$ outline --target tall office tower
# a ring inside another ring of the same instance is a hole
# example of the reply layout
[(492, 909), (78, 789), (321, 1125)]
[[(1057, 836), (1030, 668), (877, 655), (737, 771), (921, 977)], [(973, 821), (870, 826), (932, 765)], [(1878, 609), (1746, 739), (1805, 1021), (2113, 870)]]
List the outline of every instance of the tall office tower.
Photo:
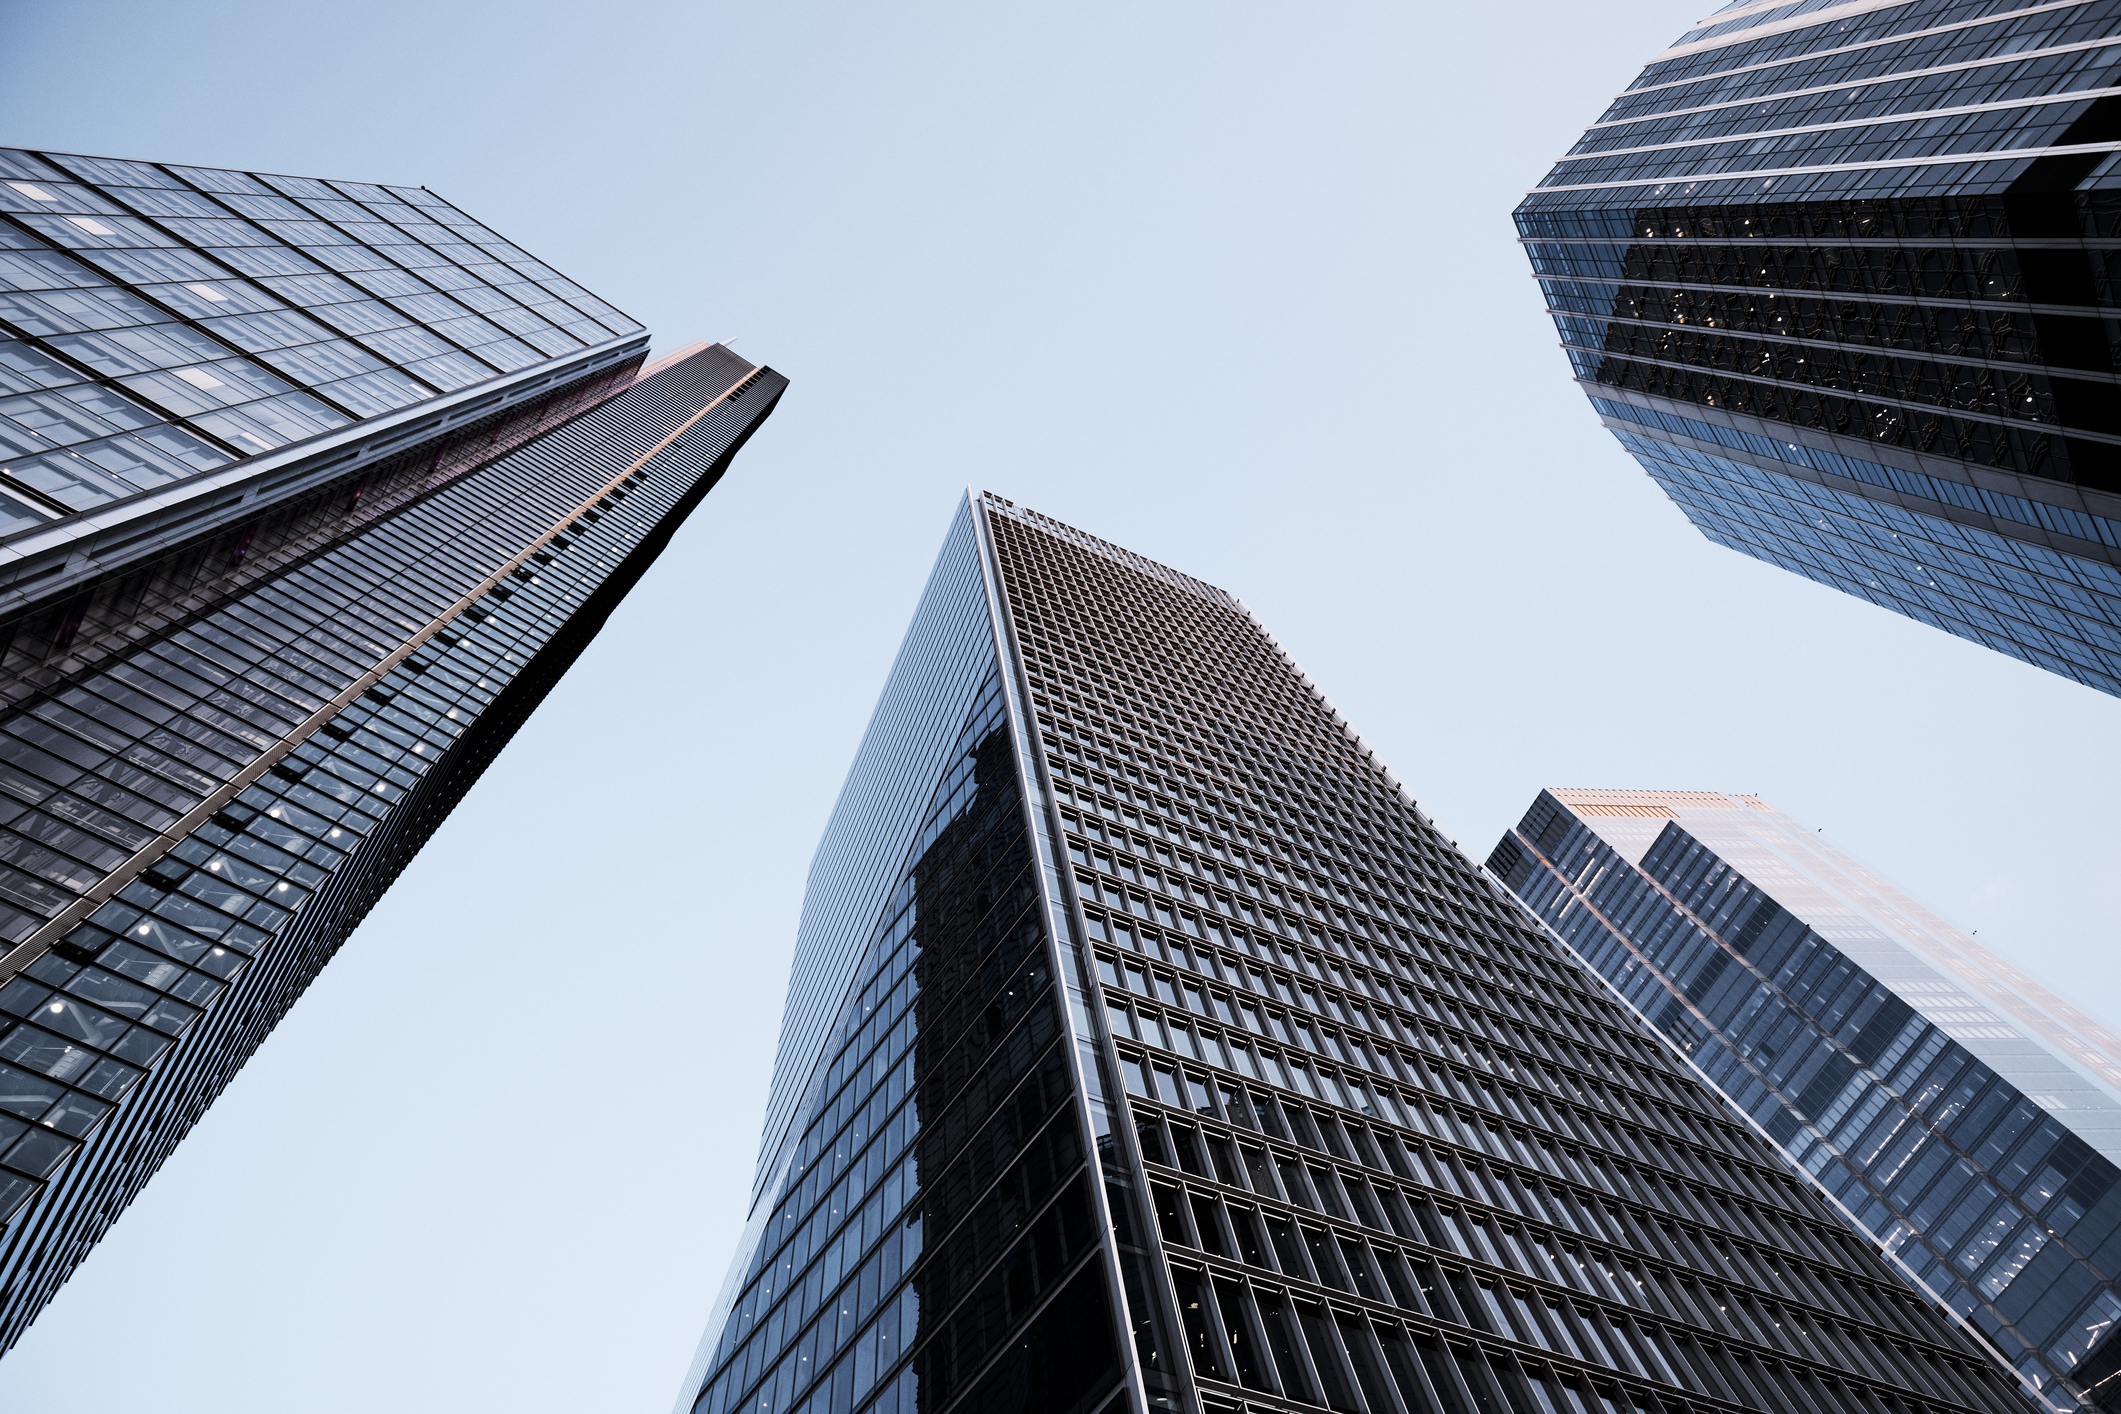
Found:
[(2121, 1310), (2121, 1039), (1758, 797), (1703, 792), (1546, 790), (1489, 859), (1489, 868), (1703, 1071), (1937, 1299), (1964, 1315), (2054, 1408), (2121, 1408), (2121, 1343), (2109, 1339)]
[(1767, 0), (1720, 9), (1656, 57), (1516, 210), (1517, 223), (1577, 378), (1604, 423), (1709, 539), (2110, 693), (2121, 693), (2121, 297), (2112, 284), (2121, 250), (2121, 12), (2108, 0), (1791, 4)]
[(2016, 1384), (1860, 1239), (1664, 1045), (1455, 849), (1240, 601), (1215, 588), (989, 495), (967, 500), (952, 528), (811, 867), (747, 1229), (678, 1408), (686, 1414), (1331, 1410), (1392, 1414), (1677, 1414), (1681, 1411), (2022, 1410)]
[(718, 347), (690, 349), (644, 371), (641, 327), (425, 190), (0, 149), (0, 1224), (0, 1350), (16, 1339), (586, 644), (772, 406), (785, 382)]

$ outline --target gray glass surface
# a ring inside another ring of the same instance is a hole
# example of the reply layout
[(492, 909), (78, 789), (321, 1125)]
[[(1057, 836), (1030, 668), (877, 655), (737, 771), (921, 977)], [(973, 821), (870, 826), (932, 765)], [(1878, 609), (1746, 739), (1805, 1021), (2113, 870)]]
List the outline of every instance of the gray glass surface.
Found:
[(1765, 802), (1704, 792), (1555, 790), (1544, 792), (1489, 865), (1588, 962), (1677, 1045), (1920, 1284), (1973, 1324), (2055, 1409), (2115, 1404), (2121, 1345), (2109, 1342), (2121, 1310), (2121, 1166), (2121, 1039)]
[(88, 510), (638, 333), (642, 327), (423, 188), (396, 188), (0, 149), (0, 499), (0, 534)]
[[(37, 688), (0, 711), (0, 1350), (12, 1346), (583, 648), (772, 407), (786, 381), (715, 346), (526, 410), (520, 432), (469, 451), (449, 432), (407, 449), (418, 471), (375, 475), (239, 542), (231, 568), (225, 541), (156, 615), (93, 645), (26, 641), (51, 612), (16, 625), (7, 650), (39, 662)], [(135, 605), (167, 571), (119, 576)], [(83, 629), (84, 600), (74, 603), (66, 633)]]
[[(1691, 1071), (1442, 835), (1241, 603), (1223, 591), (989, 494), (961, 512), (811, 873), (756, 1203), (679, 1406), (680, 1414), (942, 1414), (958, 1410), (1345, 1410), (1353, 1413), (2020, 1410), (2010, 1374), (1902, 1279)], [(984, 603), (962, 568), (975, 543)]]
[(1929, 0), (1890, 5), (1797, 3), (1736, 11), (1690, 32), (1653, 60), (1517, 208), (1516, 222), (1575, 377), (1624, 446), (1709, 539), (2109, 693), (2121, 694), (2121, 324), (2112, 273), (2121, 220), (2121, 5)]

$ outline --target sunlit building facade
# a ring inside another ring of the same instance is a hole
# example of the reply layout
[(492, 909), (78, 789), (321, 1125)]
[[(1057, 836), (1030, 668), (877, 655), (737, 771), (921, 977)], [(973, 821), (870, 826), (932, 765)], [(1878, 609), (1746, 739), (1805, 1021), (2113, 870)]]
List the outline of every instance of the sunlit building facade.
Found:
[(2121, 14), (2109, 0), (2086, 3), (1775, 3), (1721, 8), (1653, 59), (1516, 209), (1517, 223), (1576, 377), (1602, 421), (1708, 539), (2110, 693), (2121, 693), (2121, 343), (2112, 273), (2121, 241)]
[(1546, 790), (1489, 859), (1489, 868), (1692, 1061), (1920, 1285), (1961, 1316), (2055, 1408), (2121, 1408), (2121, 1344), (2111, 1340), (2121, 1303), (2121, 1038), (1801, 824), (1757, 798), (1701, 791)]
[(0, 149), (0, 1350), (12, 1345), (583, 648), (772, 407), (785, 381), (719, 347), (695, 346), (645, 369), (641, 326), (427, 190)]
[(1666, 1046), (1452, 845), (1255, 617), (1229, 593), (1006, 501), (982, 494), (960, 507), (810, 868), (746, 1231), (677, 1406), (681, 1414), (941, 1414), (957, 1411), (1348, 1411), (1352, 1414), (1705, 1414), (1709, 1411), (2023, 1410), (2021, 1387), (1938, 1307), (1925, 1301)]

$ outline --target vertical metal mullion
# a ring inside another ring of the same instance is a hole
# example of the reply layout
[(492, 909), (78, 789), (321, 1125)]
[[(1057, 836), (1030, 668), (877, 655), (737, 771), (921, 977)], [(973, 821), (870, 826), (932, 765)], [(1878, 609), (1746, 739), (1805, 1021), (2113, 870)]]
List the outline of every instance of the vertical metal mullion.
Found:
[[(1106, 1092), (1105, 1082), (1119, 1073), (1109, 1034), (1096, 1023), (1084, 990), (1094, 985), (1083, 965), (1083, 941), (1073, 922), (1077, 905), (1070, 876), (1060, 871), (1051, 841), (1060, 824), (1034, 716), (1028, 709), (1030, 687), (1016, 639), (988, 511), (981, 496), (968, 488), (997, 652), (1003, 665), (1004, 697), (1019, 755), (1019, 782), (1035, 847), (1050, 933), (1051, 961), (1066, 993), (1066, 1016), (1072, 1040), (1069, 1061), (1080, 1121), (1091, 1138), (1097, 1180), (1093, 1186), (1107, 1260), (1108, 1294), (1118, 1319), (1122, 1363), (1139, 1409), (1153, 1409), (1137, 1356), (1113, 1218), (1103, 1176), (1102, 1145), (1107, 1142), (1118, 1149), (1138, 1190), (1146, 1194), (1145, 1174), (1124, 1123), (1115, 1123), (1115, 1097)], [(1176, 1303), (1151, 1214), (1139, 1239), (1159, 1269), (1146, 1279), (1155, 1281), (1163, 1306), (1159, 1321), (1168, 1339), (1183, 1328), (1176, 1322)], [(1192, 1392), (1189, 1359), (1182, 1379), (1185, 1394)]]
[[(227, 356), (258, 364), (259, 355), (243, 349), (193, 317), (181, 313), (143, 290), (129, 277), (121, 285), (128, 293), (161, 312), (173, 322), (178, 323), (230, 350)], [(76, 182), (93, 190), (104, 199), (111, 202), (132, 218), (141, 222), (168, 238), (179, 242), (179, 249), (212, 259), (207, 250), (190, 240), (177, 237), (162, 224), (162, 219), (146, 214), (109, 190), (99, 181), (89, 181), (69, 172)], [(357, 422), (367, 419), (311, 385), (297, 384), (298, 390), (324, 403), (333, 410)], [(216, 196), (185, 181), (186, 188), (211, 201)], [(50, 155), (40, 152), (33, 155), (63, 170), (68, 170)], [(265, 364), (265, 368), (275, 376), (294, 381), (273, 365)], [(231, 217), (250, 221), (222, 204)], [(235, 278), (251, 283), (251, 277), (238, 273)], [(276, 233), (265, 231), (268, 236), (278, 241)], [(180, 182), (186, 180), (167, 173)]]

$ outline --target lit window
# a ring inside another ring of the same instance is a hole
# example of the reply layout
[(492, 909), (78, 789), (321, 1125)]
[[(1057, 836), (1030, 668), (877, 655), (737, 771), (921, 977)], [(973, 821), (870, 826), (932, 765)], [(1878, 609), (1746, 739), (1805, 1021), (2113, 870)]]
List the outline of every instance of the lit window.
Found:
[(208, 390), (225, 386), (222, 381), (200, 368), (174, 370), (176, 376), (191, 385), (202, 390)]
[(10, 181), (8, 185), (23, 196), (35, 201), (50, 202), (58, 200), (55, 195), (31, 183)]
[(189, 291), (211, 302), (226, 302), (228, 297), (210, 286), (202, 284), (193, 283), (183, 286)]
[(81, 216), (70, 216), (65, 219), (83, 231), (95, 235), (110, 235), (114, 234), (111, 228), (92, 218)]

